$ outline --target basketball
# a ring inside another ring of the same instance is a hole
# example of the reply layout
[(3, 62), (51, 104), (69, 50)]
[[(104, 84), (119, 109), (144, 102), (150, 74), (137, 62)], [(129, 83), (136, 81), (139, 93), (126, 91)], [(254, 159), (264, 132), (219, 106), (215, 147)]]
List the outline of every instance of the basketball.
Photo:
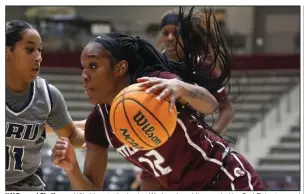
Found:
[(170, 113), (169, 106), (170, 104), (168, 99), (164, 99), (160, 101), (156, 99), (157, 95), (152, 93), (147, 94), (145, 91), (147, 89), (138, 86), (138, 84), (133, 84), (124, 89), (116, 96), (111, 105), (110, 114), (110, 123), (114, 134), (123, 144), (141, 150), (150, 150), (158, 147), (164, 144), (173, 133), (175, 129), (177, 120), (177, 113), (176, 106)]

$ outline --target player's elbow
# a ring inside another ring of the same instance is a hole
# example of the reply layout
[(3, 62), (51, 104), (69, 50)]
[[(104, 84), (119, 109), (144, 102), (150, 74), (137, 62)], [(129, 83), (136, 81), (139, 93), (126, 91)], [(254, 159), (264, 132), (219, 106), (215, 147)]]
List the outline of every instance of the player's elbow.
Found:
[(226, 118), (230, 120), (231, 121), (235, 118), (235, 114), (236, 114), (235, 110), (232, 105), (232, 101), (231, 103), (230, 99), (226, 98), (226, 99), (220, 102), (219, 107), (219, 113), (224, 115), (225, 117)]
[(72, 145), (76, 148), (81, 148), (84, 144), (85, 143), (84, 132), (83, 130), (77, 127), (73, 130), (73, 132), (69, 138), (70, 141)]
[(203, 109), (202, 113), (209, 114), (211, 114), (217, 112), (219, 109), (219, 104), (215, 98), (211, 95), (208, 97), (208, 101), (206, 98), (205, 103), (202, 104), (202, 109)]

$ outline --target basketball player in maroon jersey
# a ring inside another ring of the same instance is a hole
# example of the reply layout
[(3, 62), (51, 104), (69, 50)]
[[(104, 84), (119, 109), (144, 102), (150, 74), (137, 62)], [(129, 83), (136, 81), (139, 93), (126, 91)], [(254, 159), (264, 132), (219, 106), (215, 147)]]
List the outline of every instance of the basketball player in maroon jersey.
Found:
[[(226, 141), (208, 128), (208, 126), (202, 124), (203, 121), (196, 117), (198, 113), (194, 109), (202, 113), (211, 113), (216, 109), (217, 103), (213, 96), (195, 80), (203, 67), (191, 70), (191, 76), (186, 76), (188, 72), (183, 69), (184, 74), (178, 72), (174, 65), (170, 65), (168, 60), (149, 44), (143, 40), (130, 37), (113, 33), (98, 37), (88, 44), (81, 55), (85, 91), (91, 103), (96, 105), (88, 118), (85, 128), (85, 134), (87, 145), (87, 153), (85, 161), (84, 172), (81, 172), (73, 150), (67, 139), (58, 140), (53, 150), (52, 159), (54, 163), (65, 169), (74, 190), (100, 190), (102, 186), (107, 162), (107, 149), (111, 144), (125, 159), (144, 170), (142, 177), (142, 190), (264, 190), (263, 185), (259, 177), (247, 160), (237, 153), (231, 151)], [(148, 87), (150, 92), (158, 91), (160, 100), (169, 96), (171, 104), (175, 102), (179, 113), (177, 126), (173, 134), (166, 143), (156, 149), (144, 151), (125, 146), (115, 137), (109, 123), (109, 112), (111, 102), (121, 89), (137, 81), (141, 82), (143, 87)], [(193, 50), (186, 45), (192, 42), (187, 40), (187, 30), (192, 30), (186, 26), (193, 18), (189, 17), (180, 29), (184, 43), (184, 51), (187, 57), (186, 63), (196, 66), (200, 62), (197, 50)], [(191, 39), (201, 47), (205, 40), (200, 41)], [(213, 86), (209, 84), (209, 89), (216, 89), (214, 80), (212, 80)], [(227, 63), (223, 63), (224, 76)], [(188, 84), (180, 80), (197, 84)], [(207, 52), (203, 47), (200, 51)], [(192, 66), (177, 66), (180, 68)], [(204, 67), (210, 69), (210, 65)], [(198, 74), (193, 74), (193, 70)], [(229, 72), (225, 75), (229, 77)], [(219, 80), (224, 78), (220, 76)], [(207, 72), (205, 68), (203, 72)]]
[[(160, 50), (163, 50), (163, 53), (168, 56), (171, 60), (181, 62), (185, 60), (185, 56), (183, 52), (182, 45), (178, 44), (178, 40), (182, 37), (178, 37), (176, 33), (180, 24), (180, 19), (178, 9), (169, 11), (162, 17), (160, 27), (161, 27), (161, 31), (159, 35), (159, 40), (157, 44)], [(232, 103), (228, 95), (228, 91), (224, 86), (218, 90), (212, 93), (219, 103), (219, 107), (218, 116), (214, 123), (212, 127), (213, 130), (220, 134), (222, 134), (226, 131), (228, 126), (232, 121), (235, 115), (234, 109), (233, 108)], [(215, 67), (213, 71), (210, 73), (210, 77), (216, 79), (222, 71), (220, 69)], [(207, 63), (213, 60), (211, 51), (204, 62)], [(202, 15), (194, 15), (194, 17), (205, 17)]]

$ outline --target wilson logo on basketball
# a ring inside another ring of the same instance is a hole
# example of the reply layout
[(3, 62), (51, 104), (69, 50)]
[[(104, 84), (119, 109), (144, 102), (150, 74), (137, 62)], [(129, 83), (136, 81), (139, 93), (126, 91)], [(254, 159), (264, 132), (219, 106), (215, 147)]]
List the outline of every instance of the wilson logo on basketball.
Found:
[(161, 140), (156, 136), (155, 135), (154, 127), (150, 124), (144, 115), (141, 111), (138, 111), (138, 112), (133, 118), (136, 123), (147, 136), (147, 137), (151, 139), (153, 143), (155, 143), (157, 145), (161, 143)]
[(120, 128), (120, 131), (123, 133), (121, 133), (123, 137), (124, 137), (126, 141), (130, 143), (133, 147), (140, 149), (143, 149), (143, 147), (138, 145), (138, 142), (137, 144), (133, 138), (132, 138), (128, 132), (128, 130), (124, 128)]

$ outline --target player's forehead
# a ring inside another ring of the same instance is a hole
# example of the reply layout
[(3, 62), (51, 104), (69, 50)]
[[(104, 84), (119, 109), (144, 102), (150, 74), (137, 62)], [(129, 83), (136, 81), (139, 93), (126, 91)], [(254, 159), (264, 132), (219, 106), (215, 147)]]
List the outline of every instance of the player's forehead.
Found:
[(19, 42), (19, 44), (24, 45), (40, 46), (42, 45), (42, 41), (40, 36), (38, 32), (34, 29), (29, 29), (25, 30), (22, 34), (22, 38)]
[(100, 44), (93, 42), (92, 42), (88, 44), (87, 45), (83, 50), (81, 56), (81, 58), (90, 58), (95, 57), (97, 58), (102, 56), (104, 51), (102, 50), (104, 50)]
[(178, 28), (178, 26), (171, 24), (169, 24), (165, 26), (162, 28), (162, 31), (172, 31), (172, 32)]
[(82, 52), (81, 56), (81, 60), (82, 64), (87, 63), (84, 61), (90, 62), (88, 61), (94, 60), (95, 62), (98, 61), (102, 62), (111, 60), (113, 57), (109, 51), (104, 48), (103, 47), (101, 44), (95, 42), (91, 42), (86, 46)]

